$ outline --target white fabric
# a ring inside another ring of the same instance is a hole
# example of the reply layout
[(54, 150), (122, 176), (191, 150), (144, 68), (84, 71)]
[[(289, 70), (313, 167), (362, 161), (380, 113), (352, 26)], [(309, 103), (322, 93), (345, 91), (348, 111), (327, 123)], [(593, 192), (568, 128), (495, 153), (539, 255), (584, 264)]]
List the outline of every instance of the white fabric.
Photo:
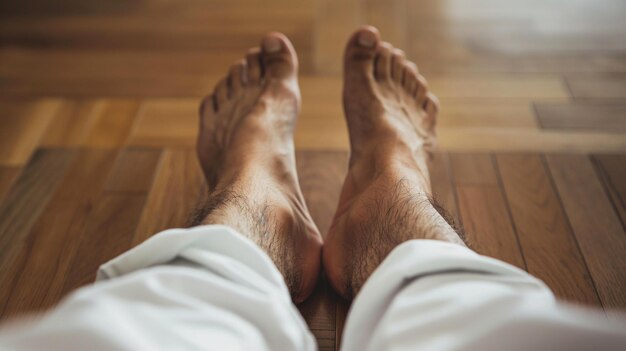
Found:
[[(291, 301), (283, 279), (267, 255), (246, 238), (226, 226), (203, 226), (190, 229), (169, 230), (156, 235), (144, 243), (102, 266), (96, 284), (76, 291), (50, 312), (39, 318), (5, 324), (0, 330), (0, 350), (315, 350), (316, 344), (304, 321)], [(460, 246), (436, 241), (414, 240), (398, 246), (372, 275), (353, 304), (346, 323), (342, 351), (392, 350), (623, 350), (626, 343), (626, 329), (608, 323), (601, 313), (582, 312), (558, 305), (551, 292), (543, 283), (520, 270), (502, 262), (476, 254)]]

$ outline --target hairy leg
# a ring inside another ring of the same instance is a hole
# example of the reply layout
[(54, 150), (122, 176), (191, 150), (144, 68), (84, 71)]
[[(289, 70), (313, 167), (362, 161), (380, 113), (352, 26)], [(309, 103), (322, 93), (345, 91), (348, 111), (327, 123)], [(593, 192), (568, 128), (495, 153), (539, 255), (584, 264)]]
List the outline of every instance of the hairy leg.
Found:
[(261, 47), (251, 49), (245, 59), (234, 63), (228, 75), (218, 83), (213, 94), (204, 99), (200, 112), (200, 130), (197, 146), (198, 155), (211, 193), (206, 202), (196, 213), (192, 224), (221, 224), (231, 226), (257, 244), (268, 254), (284, 277), (295, 303), (300, 302), (308, 296), (315, 286), (320, 268), (322, 239), (308, 212), (297, 178), (293, 140), (293, 131), (300, 104), (300, 94), (297, 81), (297, 58), (290, 42), (283, 34), (271, 33), (263, 39)]
[(443, 240), (464, 245), (463, 241), (432, 202), (430, 182), (426, 161), (435, 141), (434, 130), (438, 108), (437, 98), (428, 91), (426, 80), (417, 73), (416, 66), (404, 58), (403, 52), (380, 40), (378, 31), (370, 26), (357, 31), (349, 41), (345, 55), (344, 84), (344, 109), (350, 133), (351, 151), (349, 170), (344, 183), (337, 210), (327, 237), (323, 253), (324, 266), (332, 285), (347, 299), (356, 295), (366, 280), (393, 248), (408, 240), (415, 239)]

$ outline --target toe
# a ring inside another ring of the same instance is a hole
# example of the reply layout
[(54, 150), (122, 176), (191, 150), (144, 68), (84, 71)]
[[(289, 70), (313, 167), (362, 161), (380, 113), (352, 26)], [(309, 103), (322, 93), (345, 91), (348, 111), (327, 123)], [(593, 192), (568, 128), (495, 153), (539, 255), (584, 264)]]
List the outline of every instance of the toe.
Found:
[(227, 79), (223, 78), (216, 86), (213, 94), (216, 106), (216, 110), (220, 110), (226, 103), (228, 100), (228, 86)]
[(386, 42), (382, 42), (379, 46), (374, 60), (374, 75), (377, 80), (382, 81), (388, 80), (390, 77), (390, 68), (392, 52), (393, 48), (392, 45)]
[(261, 62), (263, 66), (263, 70), (264, 78), (271, 79), (282, 79), (290, 77), (296, 74), (298, 64), (296, 52), (292, 44), (284, 34), (273, 32), (268, 34), (262, 39), (261, 46)]
[(433, 93), (429, 92), (426, 94), (425, 103), (424, 101), (423, 107), (426, 112), (429, 116), (436, 116), (439, 110), (439, 100)]
[(200, 104), (199, 111), (201, 125), (204, 122), (203, 117), (205, 117), (210, 114), (216, 112), (216, 106), (215, 99), (214, 95), (210, 94), (203, 98)]
[(242, 59), (243, 60), (238, 61), (231, 66), (229, 72), (228, 80), (230, 91), (229, 97), (237, 96), (241, 91), (245, 83), (246, 66), (246, 62)]
[(402, 84), (406, 91), (411, 95), (415, 95), (415, 90), (417, 86), (417, 66), (413, 63), (409, 61), (406, 61), (403, 70)]
[(246, 75), (248, 84), (259, 84), (261, 77), (261, 68), (260, 55), (261, 51), (259, 47), (250, 49), (246, 55)]
[(369, 26), (363, 26), (354, 32), (348, 41), (344, 55), (344, 69), (347, 74), (355, 73), (360, 75), (364, 71), (374, 73), (373, 61), (380, 43), (380, 33), (375, 27)]
[(391, 70), (391, 79), (397, 83), (401, 85), (403, 76), (405, 64), (404, 65), (405, 59), (405, 53), (401, 50), (395, 48), (392, 55)]
[(419, 105), (422, 105), (425, 101), (428, 90), (428, 84), (426, 80), (423, 76), (418, 74), (417, 77), (417, 83), (416, 94), (415, 92), (416, 99)]

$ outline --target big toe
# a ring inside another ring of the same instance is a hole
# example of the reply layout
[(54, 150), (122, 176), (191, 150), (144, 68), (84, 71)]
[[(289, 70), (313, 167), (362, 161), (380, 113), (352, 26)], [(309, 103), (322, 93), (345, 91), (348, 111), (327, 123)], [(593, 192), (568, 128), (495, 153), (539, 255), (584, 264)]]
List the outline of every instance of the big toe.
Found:
[(273, 32), (268, 34), (262, 39), (261, 46), (261, 62), (263, 66), (263, 74), (265, 79), (284, 79), (292, 77), (297, 73), (298, 63), (296, 52), (292, 44), (284, 34)]
[(369, 73), (373, 74), (374, 59), (376, 55), (377, 49), (380, 44), (380, 33), (374, 26), (363, 26), (354, 32), (348, 41), (344, 55), (344, 60), (345, 72), (348, 74), (355, 72), (362, 73), (364, 69)]

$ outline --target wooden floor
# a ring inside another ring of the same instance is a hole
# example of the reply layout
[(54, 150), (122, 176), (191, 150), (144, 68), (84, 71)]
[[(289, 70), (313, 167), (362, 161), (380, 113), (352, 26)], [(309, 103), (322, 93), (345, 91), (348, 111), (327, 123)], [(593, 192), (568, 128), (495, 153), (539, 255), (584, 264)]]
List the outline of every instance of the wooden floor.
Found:
[[(328, 228), (346, 167), (348, 143), (341, 105), (341, 56), (345, 38), (359, 23), (378, 25), (384, 37), (406, 51), (408, 57), (415, 60), (443, 104), (438, 127), (440, 150), (431, 164), (435, 195), (464, 229), (477, 251), (505, 260), (541, 278), (564, 300), (607, 309), (626, 309), (626, 24), (626, 3), (621, 0), (542, 1), (482, 0), (298, 0), (200, 0), (166, 1), (162, 0), (66, 1), (0, 1), (0, 314), (3, 318), (52, 306), (70, 291), (93, 280), (98, 265), (137, 244), (161, 229), (184, 225), (191, 210), (206, 191), (193, 151), (199, 98), (208, 92), (223, 72), (267, 31), (279, 30), (291, 37), (300, 56), (303, 108), (296, 135), (301, 184), (313, 216), (323, 233)], [(338, 299), (322, 280), (314, 296), (300, 307), (323, 350), (337, 350), (348, 304)]]

